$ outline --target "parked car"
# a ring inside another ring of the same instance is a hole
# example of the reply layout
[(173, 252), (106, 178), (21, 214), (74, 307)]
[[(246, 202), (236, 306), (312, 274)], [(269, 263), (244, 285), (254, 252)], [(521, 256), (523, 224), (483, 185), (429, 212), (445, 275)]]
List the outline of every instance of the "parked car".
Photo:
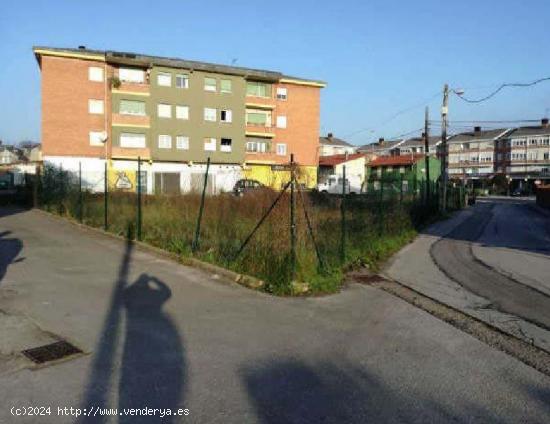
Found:
[(247, 179), (241, 179), (236, 182), (234, 186), (233, 191), (236, 196), (241, 196), (247, 193), (260, 190), (268, 190), (268, 188), (257, 180)]
[[(343, 190), (343, 184), (344, 184), (342, 176), (336, 175), (330, 175), (327, 179), (325, 183), (318, 184), (318, 191), (323, 193), (334, 194), (342, 194)], [(357, 194), (361, 193), (361, 183), (350, 178), (346, 178), (346, 186), (345, 190), (346, 194)]]
[(3, 172), (1, 173), (0, 174), (0, 190), (6, 190), (13, 189), (14, 182), (14, 178), (12, 173), (7, 172)]
[(512, 197), (517, 197), (524, 196), (526, 193), (520, 188), (516, 188), (511, 194)]

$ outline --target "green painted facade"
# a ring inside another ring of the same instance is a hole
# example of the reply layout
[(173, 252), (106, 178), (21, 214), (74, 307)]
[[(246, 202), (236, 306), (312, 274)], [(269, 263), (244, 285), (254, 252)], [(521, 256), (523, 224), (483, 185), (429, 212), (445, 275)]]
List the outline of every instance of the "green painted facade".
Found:
[[(113, 113), (118, 113), (121, 100), (145, 101), (146, 115), (150, 118), (150, 128), (141, 128), (114, 126), (112, 130), (113, 146), (119, 146), (121, 133), (125, 132), (146, 134), (146, 147), (150, 148), (152, 160), (164, 161), (205, 163), (209, 155), (213, 163), (243, 164), (245, 157), (245, 104), (246, 82), (245, 77), (199, 71), (153, 66), (149, 76), (149, 96), (117, 93), (112, 93), (112, 102)], [(170, 104), (171, 118), (158, 117), (158, 104)], [(189, 138), (189, 150), (177, 149), (176, 136), (184, 136)], [(188, 88), (176, 88), (176, 77), (180, 73), (188, 76)], [(176, 114), (177, 105), (189, 107), (188, 119), (177, 119)], [(171, 148), (159, 148), (159, 135), (171, 135)], [(216, 151), (204, 151), (204, 138), (216, 138)], [(204, 121), (204, 108), (216, 109), (216, 121)], [(205, 91), (205, 78), (213, 78), (216, 82), (216, 92)], [(159, 72), (170, 76), (171, 86), (162, 86), (158, 84)], [(221, 152), (221, 138), (231, 139), (231, 152)], [(231, 110), (231, 122), (221, 122), (221, 110)], [(222, 92), (222, 88), (226, 90), (230, 86), (232, 92)]]
[[(390, 166), (386, 165), (380, 166), (371, 166), (367, 165), (367, 175), (366, 179), (368, 191), (377, 190), (379, 186), (378, 182), (382, 181), (384, 182), (407, 181), (409, 188), (420, 187), (426, 179), (425, 164), (425, 159), (420, 159), (411, 165), (397, 166)], [(428, 161), (429, 165), (430, 181), (434, 182), (439, 179), (441, 172), (441, 162), (436, 158), (430, 156)]]

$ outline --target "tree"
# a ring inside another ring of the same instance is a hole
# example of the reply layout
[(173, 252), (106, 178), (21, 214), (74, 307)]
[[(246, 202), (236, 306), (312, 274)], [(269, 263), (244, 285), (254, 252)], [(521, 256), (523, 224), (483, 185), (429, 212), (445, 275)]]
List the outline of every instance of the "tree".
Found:
[(491, 182), (493, 192), (497, 194), (506, 194), (508, 190), (508, 180), (505, 174), (497, 174), (492, 177)]
[(17, 147), (19, 147), (21, 149), (31, 149), (35, 147), (40, 144), (31, 140), (23, 140), (18, 143), (17, 142)]

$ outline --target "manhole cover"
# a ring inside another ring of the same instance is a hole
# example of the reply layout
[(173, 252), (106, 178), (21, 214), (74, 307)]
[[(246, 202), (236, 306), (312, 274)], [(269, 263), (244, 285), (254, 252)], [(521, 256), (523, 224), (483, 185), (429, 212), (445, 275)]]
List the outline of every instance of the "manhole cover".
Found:
[(34, 362), (40, 364), (47, 362), (56, 360), (80, 353), (82, 353), (82, 351), (73, 345), (65, 341), (59, 341), (47, 345), (30, 349), (24, 350), (21, 353)]

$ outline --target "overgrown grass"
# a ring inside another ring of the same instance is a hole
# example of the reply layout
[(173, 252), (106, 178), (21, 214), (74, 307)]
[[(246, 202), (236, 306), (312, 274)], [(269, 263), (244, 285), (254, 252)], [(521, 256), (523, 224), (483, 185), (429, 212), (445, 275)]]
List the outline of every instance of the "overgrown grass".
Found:
[[(315, 294), (336, 292), (341, 286), (344, 273), (350, 268), (365, 265), (376, 271), (385, 260), (414, 238), (417, 228), (434, 216), (435, 209), (423, 207), (410, 196), (405, 196), (402, 202), (397, 199), (383, 200), (366, 196), (348, 197), (345, 201), (345, 244), (342, 258), (342, 228), (341, 198), (308, 193), (296, 197), (296, 269), (293, 277), (290, 247), (290, 196), (285, 194), (239, 256), (237, 256), (240, 246), (279, 193), (262, 191), (240, 197), (224, 194), (206, 198), (201, 228), (199, 249), (193, 255), (199, 259), (259, 278), (266, 282), (265, 291), (279, 295), (294, 295), (292, 281), (308, 283), (310, 291)], [(142, 196), (142, 239), (147, 243), (180, 255), (192, 256), (191, 247), (195, 231), (200, 202), (198, 193), (178, 196)], [(108, 230), (120, 235), (126, 235), (130, 227), (135, 232), (137, 213), (136, 195), (132, 193), (108, 193)], [(43, 196), (43, 208), (76, 219), (80, 217), (80, 194), (69, 186), (56, 196)], [(82, 193), (82, 219), (85, 224), (102, 228), (104, 216), (104, 194)], [(317, 259), (316, 251), (303, 211), (308, 212), (321, 261)]]

